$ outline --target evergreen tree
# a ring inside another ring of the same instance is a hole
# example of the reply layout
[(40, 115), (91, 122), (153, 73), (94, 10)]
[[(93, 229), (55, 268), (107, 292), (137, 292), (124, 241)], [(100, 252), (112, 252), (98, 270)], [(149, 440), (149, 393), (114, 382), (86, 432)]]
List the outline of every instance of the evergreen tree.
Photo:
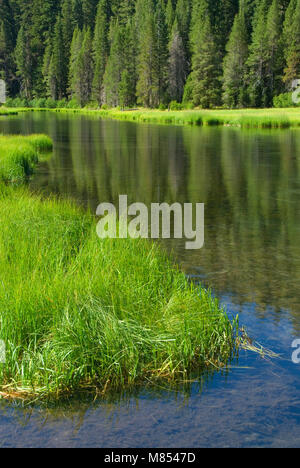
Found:
[(93, 45), (91, 29), (89, 27), (83, 31), (83, 40), (76, 64), (74, 79), (74, 85), (75, 96), (80, 104), (82, 106), (86, 105), (91, 98), (92, 92), (92, 85), (94, 73), (93, 54)]
[(24, 26), (21, 26), (20, 30), (18, 35), (16, 48), (15, 53), (16, 62), (17, 66), (17, 74), (20, 78), (20, 87), (22, 95), (27, 99), (31, 99), (32, 95), (32, 79), (33, 69), (32, 65), (33, 59), (32, 61), (31, 39), (28, 30), (26, 30)]
[(225, 55), (225, 47), (229, 39), (235, 17), (239, 10), (239, 0), (217, 0), (215, 3), (216, 10), (214, 16), (214, 28), (216, 39), (218, 43), (222, 57)]
[(69, 73), (69, 87), (72, 97), (76, 97), (76, 92), (78, 85), (77, 69), (78, 65), (79, 55), (81, 50), (83, 38), (83, 33), (77, 26), (74, 31), (71, 46), (70, 54)]
[[(286, 67), (284, 71), (284, 81), (289, 87), (295, 79), (299, 79), (300, 75), (300, 0), (295, 1), (291, 0), (291, 9), (287, 11), (287, 16), (285, 26), (285, 35), (286, 42), (285, 55)], [(290, 21), (291, 28), (289, 28), (287, 21)]]
[[(53, 47), (47, 47), (44, 62), (44, 70), (49, 95), (55, 100), (59, 99), (59, 100), (66, 96), (67, 90), (67, 78), (68, 74), (67, 61), (67, 57), (65, 51), (65, 47), (63, 30), (61, 17), (58, 16), (53, 39)], [(51, 55), (49, 54), (51, 49)]]
[(247, 68), (246, 64), (248, 55), (247, 33), (244, 10), (241, 10), (236, 16), (231, 34), (226, 48), (227, 54), (224, 60), (223, 71), (224, 69), (223, 82), (223, 100), (225, 105), (233, 108), (238, 107), (242, 107), (247, 103), (246, 94), (246, 87), (245, 83)]
[(174, 12), (172, 0), (168, 0), (167, 2), (166, 11), (166, 23), (167, 23), (169, 38), (171, 35), (173, 26), (175, 18), (175, 12)]
[(191, 18), (191, 0), (178, 0), (177, 2), (176, 11), (175, 15), (178, 23), (179, 32), (184, 44), (185, 56), (188, 57), (189, 53), (189, 38)]
[(122, 76), (122, 71), (124, 70), (123, 57), (124, 53), (123, 44), (124, 36), (122, 28), (117, 20), (112, 26), (111, 33), (112, 40), (111, 41), (110, 53), (105, 72), (104, 79), (104, 84), (105, 100), (108, 105), (113, 106), (118, 106), (120, 103), (120, 97), (119, 93)]
[(1, 13), (0, 20), (0, 78), (4, 79), (8, 84), (9, 90), (13, 90), (14, 79), (15, 69), (13, 61), (13, 52), (15, 45), (15, 25), (13, 15), (8, 0), (0, 0), (0, 9)]
[(108, 0), (100, 0), (97, 11), (96, 23), (94, 36), (93, 47), (94, 60), (95, 66), (93, 84), (93, 96), (99, 105), (103, 104), (104, 94), (103, 81), (104, 75), (109, 53), (109, 19), (111, 14), (109, 2)]
[(221, 85), (220, 78), (221, 74), (220, 65), (220, 55), (217, 48), (215, 38), (212, 29), (208, 5), (207, 0), (200, 0), (193, 11), (193, 25), (191, 37), (192, 49), (192, 71), (187, 84), (187, 90), (185, 94), (185, 100), (190, 97), (195, 106), (200, 106), (204, 108), (209, 108), (220, 104), (221, 94)]
[(157, 69), (158, 77), (158, 104), (159, 104), (165, 101), (167, 88), (168, 64), (168, 31), (166, 22), (165, 11), (163, 0), (158, 0), (155, 14), (156, 36)]
[(96, 13), (97, 9), (98, 0), (82, 0), (82, 4), (83, 22), (85, 26), (90, 28), (92, 30), (94, 29)]
[(250, 102), (253, 107), (261, 107), (267, 105), (269, 98), (267, 90), (267, 40), (266, 27), (268, 7), (268, 0), (261, 0), (256, 10), (253, 22), (252, 42), (249, 48), (249, 56), (248, 60), (249, 72), (248, 80), (249, 82), (248, 93), (249, 91)]
[(75, 25), (75, 27), (77, 26), (81, 31), (83, 28), (84, 20), (83, 9), (82, 0), (73, 0), (73, 17)]
[(267, 17), (266, 31), (267, 49), (266, 53), (267, 71), (268, 100), (267, 105), (272, 105), (274, 95), (280, 94), (282, 90), (283, 61), (282, 40), (282, 25), (281, 16), (279, 10), (279, 4), (278, 0), (273, 0), (272, 4), (269, 10)]
[(126, 25), (126, 24), (132, 17), (134, 13), (135, 9), (135, 0), (120, 0), (120, 3), (117, 14), (120, 26), (121, 25)]
[(62, 24), (64, 43), (65, 53), (68, 61), (69, 61), (71, 44), (74, 30), (74, 23), (72, 5), (72, 0), (63, 0), (62, 7)]
[(170, 100), (174, 100), (181, 103), (183, 96), (184, 86), (186, 81), (187, 73), (187, 64), (183, 42), (180, 34), (178, 24), (176, 19), (173, 27), (169, 47), (168, 87), (168, 92)]
[(142, 0), (143, 4), (142, 8), (138, 13), (140, 16), (139, 20), (141, 23), (139, 42), (139, 49), (137, 69), (138, 69), (137, 95), (139, 103), (146, 107), (157, 107), (160, 100), (160, 85), (157, 44), (157, 40), (155, 20), (153, 4), (152, 0)]

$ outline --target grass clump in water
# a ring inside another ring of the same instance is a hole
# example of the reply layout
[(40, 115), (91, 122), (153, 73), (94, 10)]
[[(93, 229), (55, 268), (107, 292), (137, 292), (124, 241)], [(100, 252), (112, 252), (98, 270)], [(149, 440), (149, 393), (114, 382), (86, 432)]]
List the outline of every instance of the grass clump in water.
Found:
[(0, 178), (2, 181), (17, 182), (23, 181), (24, 179), (32, 174), (39, 159), (39, 153), (49, 151), (52, 149), (52, 141), (47, 135), (15, 136), (0, 136)]
[[(6, 345), (6, 363), (0, 365), (0, 395), (9, 398), (33, 396), (40, 398), (74, 393), (81, 389), (124, 390), (129, 386), (162, 380), (178, 382), (189, 379), (193, 370), (226, 366), (236, 351), (237, 321), (231, 323), (226, 314), (209, 292), (188, 282), (184, 274), (175, 267), (157, 245), (144, 240), (100, 240), (96, 234), (96, 221), (92, 215), (84, 212), (70, 202), (52, 198), (43, 200), (23, 187), (12, 187), (0, 182), (0, 338)], [(48, 147), (37, 137), (30, 137), (32, 148)]]

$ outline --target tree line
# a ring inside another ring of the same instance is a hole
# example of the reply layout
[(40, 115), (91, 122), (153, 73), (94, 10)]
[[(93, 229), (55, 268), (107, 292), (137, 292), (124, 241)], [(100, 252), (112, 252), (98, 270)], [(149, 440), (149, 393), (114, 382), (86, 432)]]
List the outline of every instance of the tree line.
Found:
[(10, 96), (21, 96), (27, 100), (49, 97), (54, 100), (74, 100), (82, 107), (93, 101), (99, 105), (129, 107), (137, 105), (153, 108), (164, 108), (172, 101), (208, 108), (224, 105), (231, 108), (246, 107), (272, 107), (275, 97), (289, 92), (294, 80), (300, 78), (300, 0), (0, 0), (0, 77), (6, 80)]

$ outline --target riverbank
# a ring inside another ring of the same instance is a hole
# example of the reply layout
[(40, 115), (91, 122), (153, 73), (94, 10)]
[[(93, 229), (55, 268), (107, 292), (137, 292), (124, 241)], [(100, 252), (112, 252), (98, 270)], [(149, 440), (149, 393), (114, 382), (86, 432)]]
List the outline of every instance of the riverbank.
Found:
[[(0, 186), (0, 278), (0, 299), (1, 317), (0, 338), (6, 346), (6, 363), (0, 365), (0, 396), (13, 399), (32, 397), (39, 399), (60, 396), (88, 390), (102, 394), (112, 390), (122, 390), (140, 384), (156, 384), (161, 381), (177, 383), (190, 379), (193, 371), (224, 369), (237, 350), (237, 322), (230, 322), (225, 312), (208, 291), (190, 283), (178, 269), (156, 245), (144, 240), (100, 240), (96, 234), (96, 221), (93, 215), (85, 212), (70, 202), (53, 198), (47, 199), (31, 194), (25, 186), (8, 185), (2, 182)], [(29, 144), (36, 152), (35, 165), (42, 151), (49, 149), (48, 137), (1, 137), (0, 146), (15, 146), (31, 164), (32, 156), (24, 150)]]
[(130, 110), (122, 111), (118, 109), (68, 109), (64, 108), (52, 109), (45, 109), (29, 108), (15, 109), (15, 112), (34, 111), (47, 111), (65, 113), (71, 113), (93, 115), (103, 118), (107, 118), (137, 122), (180, 125), (190, 125), (201, 126), (206, 125), (211, 126), (215, 125), (245, 128), (300, 128), (300, 108), (299, 108), (275, 109), (251, 109), (229, 110), (220, 109), (212, 110), (200, 110), (164, 111), (144, 109)]

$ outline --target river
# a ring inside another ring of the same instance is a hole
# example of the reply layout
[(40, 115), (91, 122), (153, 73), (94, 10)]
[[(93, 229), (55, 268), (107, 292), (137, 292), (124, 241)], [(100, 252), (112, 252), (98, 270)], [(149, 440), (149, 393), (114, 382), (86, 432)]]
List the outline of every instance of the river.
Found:
[(175, 393), (166, 388), (150, 391), (143, 387), (135, 395), (115, 396), (108, 401), (79, 401), (65, 402), (56, 408), (10, 406), (3, 402), (0, 407), (0, 442), (1, 446), (42, 447), (211, 447), (300, 447), (300, 365), (292, 362), (292, 343), (300, 334), (300, 130), (246, 130), (211, 127), (206, 128), (139, 124), (105, 120), (90, 116), (52, 113), (28, 113), (0, 119), (0, 133), (46, 133), (54, 140), (54, 150), (52, 158), (40, 164), (30, 184), (31, 190), (70, 198), (94, 211), (100, 202), (118, 202), (119, 195), (127, 193), (129, 202), (205, 203), (205, 247), (199, 251), (186, 251), (184, 241), (172, 240), (162, 244), (192, 279), (211, 289), (220, 299), (231, 317), (240, 314), (240, 321), (253, 339), (281, 356), (275, 359), (262, 358), (259, 354), (243, 351), (225, 374), (217, 373)]

